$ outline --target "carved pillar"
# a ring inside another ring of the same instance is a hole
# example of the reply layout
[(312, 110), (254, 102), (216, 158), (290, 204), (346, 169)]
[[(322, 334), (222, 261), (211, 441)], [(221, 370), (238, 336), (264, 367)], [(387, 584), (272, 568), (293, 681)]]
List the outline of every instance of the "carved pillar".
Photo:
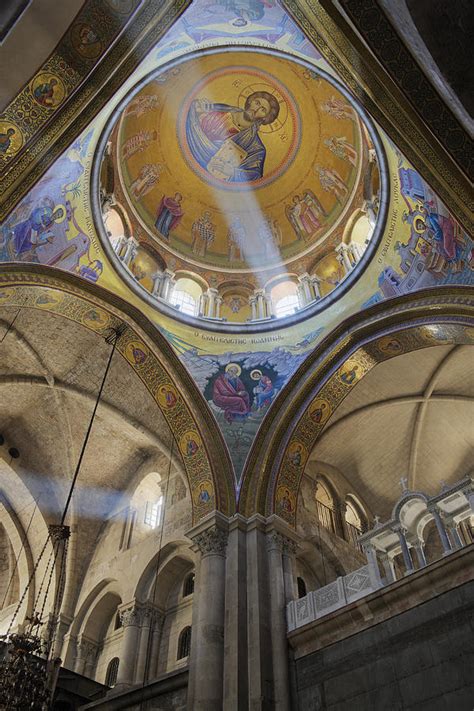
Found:
[(267, 293), (264, 294), (265, 308), (266, 316), (269, 317), (275, 317), (273, 300), (271, 294)]
[(445, 518), (445, 522), (446, 528), (448, 532), (451, 544), (453, 549), (458, 549), (463, 547), (463, 543), (458, 531), (455, 521), (451, 518)]
[(139, 245), (137, 241), (134, 237), (131, 237), (127, 240), (124, 254), (122, 260), (126, 266), (130, 266), (130, 264), (136, 256)]
[(135, 676), (135, 682), (137, 683), (145, 681), (145, 672), (147, 665), (150, 632), (153, 608), (148, 604), (138, 609), (139, 625), (140, 627)]
[(189, 534), (201, 554), (197, 583), (199, 590), (196, 614), (193, 618), (192, 636), (195, 640), (194, 648), (198, 652), (191, 658), (193, 690), (187, 706), (195, 711), (223, 711), (223, 683), (225, 600), (225, 557), (228, 533), (216, 523), (201, 532)]
[(209, 318), (216, 318), (217, 303), (217, 299), (219, 296), (217, 289), (213, 288), (208, 288), (207, 293), (208, 299), (207, 312), (205, 315)]
[(299, 286), (299, 290), (300, 298), (302, 305), (306, 305), (310, 303), (314, 300), (314, 294), (313, 296), (311, 285), (312, 287), (310, 275), (306, 273), (298, 276)]
[(439, 511), (436, 506), (428, 506), (428, 510), (433, 516), (443, 548), (443, 555), (449, 555), (452, 551), (451, 547), (444, 524)]
[(371, 582), (372, 587), (375, 589), (382, 587), (382, 582), (378, 565), (377, 554), (375, 547), (369, 542), (364, 544), (363, 545), (363, 550), (366, 556), (368, 564), (369, 570), (369, 575)]
[(282, 557), (284, 547), (287, 543), (287, 539), (277, 531), (273, 530), (267, 534), (267, 543), (270, 591), (271, 631), (274, 689), (274, 711), (289, 711), (290, 707), (289, 674), (289, 665), (288, 646), (286, 634), (286, 605), (285, 582)]
[(396, 579), (395, 570), (392, 558), (388, 554), (384, 553), (380, 557), (385, 573), (387, 584), (393, 583)]
[(253, 295), (249, 297), (249, 301), (251, 309), (251, 320), (253, 321), (257, 319), (257, 301), (256, 296)]
[(341, 243), (336, 249), (337, 259), (342, 265), (346, 274), (350, 272), (352, 268), (351, 261), (348, 252), (348, 247), (345, 243)]
[(215, 300), (215, 318), (220, 320), (221, 316), (221, 307), (223, 302), (223, 298), (219, 295), (218, 294)]
[(74, 664), (74, 671), (80, 675), (89, 676), (93, 675), (94, 665), (98, 647), (96, 642), (82, 635), (78, 637), (76, 644), (76, 656)]
[(398, 536), (402, 554), (406, 570), (406, 573), (411, 573), (414, 569), (413, 563), (409, 549), (406, 537), (406, 530), (401, 526), (396, 526), (393, 530)]
[(320, 287), (321, 280), (318, 276), (314, 275), (312, 276), (311, 277), (311, 284), (313, 291), (315, 300), (319, 300), (321, 298), (321, 294)]
[(134, 601), (125, 606), (122, 606), (119, 610), (120, 617), (123, 629), (122, 644), (116, 688), (122, 685), (125, 687), (132, 685), (135, 677), (135, 668), (140, 628), (140, 612)]
[(209, 306), (209, 297), (207, 293), (203, 292), (200, 297), (199, 308), (199, 316), (206, 317), (208, 312)]
[(153, 609), (151, 617), (151, 631), (150, 658), (148, 662), (148, 670), (147, 679), (150, 680), (154, 679), (158, 674), (159, 653), (163, 628), (164, 620), (165, 618), (163, 613), (156, 609)]
[(127, 239), (124, 235), (120, 235), (116, 240), (113, 245), (114, 250), (118, 257), (122, 260), (125, 253), (127, 241)]
[(423, 541), (416, 536), (414, 536), (409, 541), (412, 547), (415, 551), (418, 564), (418, 568), (426, 567), (427, 563), (424, 552)]
[(255, 291), (256, 303), (257, 319), (262, 319), (266, 317), (265, 291), (263, 289), (259, 289)]

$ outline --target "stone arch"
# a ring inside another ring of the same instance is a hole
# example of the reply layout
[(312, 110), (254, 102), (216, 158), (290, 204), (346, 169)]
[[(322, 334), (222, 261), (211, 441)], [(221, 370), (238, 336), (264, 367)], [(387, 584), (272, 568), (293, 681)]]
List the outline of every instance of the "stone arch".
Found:
[(247, 517), (258, 511), (264, 515), (277, 514), (294, 528), (296, 520), (296, 509), (299, 487), (308, 457), (331, 415), (356, 384), (378, 363), (401, 354), (431, 346), (461, 343), (472, 344), (474, 340), (472, 297), (473, 289), (465, 287), (443, 287), (435, 295), (429, 288), (412, 295), (402, 296), (374, 306), (345, 320), (319, 345), (295, 373), (273, 404), (262, 429), (261, 436), (250, 452), (244, 472), (238, 510)]
[[(152, 395), (170, 427), (188, 479), (192, 500), (194, 523), (215, 509), (227, 515), (236, 511), (232, 467), (229, 456), (218, 427), (210, 416), (206, 402), (193, 381), (162, 334), (141, 312), (118, 297), (69, 273), (58, 273), (57, 269), (36, 265), (13, 264), (4, 267), (0, 280), (2, 287), (0, 304), (25, 308), (39, 308), (72, 320), (103, 337), (112, 327), (122, 322), (126, 324), (126, 328), (117, 345), (117, 350), (133, 369)], [(171, 408), (160, 396), (159, 388), (168, 388), (173, 395)], [(207, 502), (199, 494), (203, 485), (208, 492)], [(192, 441), (193, 445), (191, 449), (187, 445)]]

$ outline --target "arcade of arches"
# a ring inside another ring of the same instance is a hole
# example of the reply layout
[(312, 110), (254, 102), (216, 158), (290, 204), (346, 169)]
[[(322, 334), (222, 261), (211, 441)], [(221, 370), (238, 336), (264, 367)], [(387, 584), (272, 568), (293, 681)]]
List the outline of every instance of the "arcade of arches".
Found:
[[(438, 61), (418, 33), (411, 52), (397, 33), (402, 31), (380, 1), (362, 24), (354, 2), (292, 0), (182, 0), (86, 0), (75, 18), (51, 15), (48, 0), (33, 0), (22, 14), (22, 3), (13, 2), (0, 31), (6, 51), (17, 51), (36, 13), (43, 11), (55, 30), (37, 42), (33, 77), (12, 68), (0, 117), (1, 208), (0, 243), (0, 669), (10, 669), (15, 633), (40, 637), (47, 661), (61, 660), (48, 709), (99, 709), (231, 711), (382, 709), (472, 709), (474, 693), (466, 659), (472, 651), (473, 464), (474, 247), (464, 144), (474, 125), (460, 102), (451, 110), (446, 98), (455, 94), (437, 66), (431, 81), (426, 70)], [(369, 25), (389, 33), (398, 60), (390, 64)], [(408, 71), (427, 97), (417, 111), (405, 81)], [(57, 555), (57, 530), (66, 524), (69, 537)], [(0, 680), (0, 709), (25, 708), (11, 705)], [(426, 106), (444, 118), (436, 123)]]

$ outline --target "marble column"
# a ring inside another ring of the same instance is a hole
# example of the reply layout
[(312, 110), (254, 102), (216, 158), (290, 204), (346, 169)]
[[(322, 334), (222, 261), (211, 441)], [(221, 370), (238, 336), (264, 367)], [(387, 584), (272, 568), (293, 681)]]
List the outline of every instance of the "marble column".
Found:
[(273, 708), (277, 711), (290, 711), (289, 671), (289, 655), (286, 631), (286, 604), (285, 584), (282, 555), (284, 546), (287, 541), (278, 531), (274, 530), (267, 534), (267, 542), (270, 590), (271, 636), (273, 664), (274, 702)]
[(151, 605), (145, 605), (138, 610), (140, 628), (137, 658), (136, 662), (135, 679), (135, 683), (143, 683), (146, 679), (145, 674), (149, 652), (149, 644), (152, 613), (153, 611)]
[(208, 288), (207, 292), (208, 299), (207, 312), (206, 316), (209, 318), (217, 318), (217, 300), (219, 296), (217, 289), (213, 288)]
[(450, 554), (452, 551), (451, 547), (445, 527), (439, 511), (435, 505), (427, 508), (432, 515), (435, 522), (442, 545), (443, 549), (443, 556)]
[(275, 317), (273, 300), (270, 293), (265, 293), (264, 296), (265, 306), (265, 310), (267, 317), (271, 317), (271, 318)]
[(311, 276), (311, 283), (314, 294), (314, 299), (318, 301), (321, 297), (321, 293), (320, 288), (321, 279), (315, 275)]
[(454, 549), (459, 549), (463, 547), (463, 543), (458, 531), (455, 521), (451, 518), (445, 519), (446, 523), (446, 528), (448, 532), (451, 544)]
[(344, 268), (346, 274), (350, 272), (352, 268), (351, 260), (350, 260), (348, 252), (348, 247), (345, 243), (341, 243), (338, 247), (336, 247), (337, 260), (341, 263)]
[(379, 589), (382, 585), (382, 581), (378, 565), (377, 554), (376, 550), (370, 542), (363, 545), (363, 550), (366, 556), (368, 564), (369, 570), (369, 575), (372, 587), (375, 589)]
[(216, 297), (215, 304), (215, 318), (220, 320), (221, 316), (221, 307), (223, 302), (223, 298), (219, 295)]
[(225, 625), (224, 674), (223, 708), (227, 711), (248, 711), (248, 698), (249, 650), (247, 628), (247, 590), (248, 580), (247, 569), (246, 520), (237, 513), (230, 521), (226, 554)]
[(206, 317), (206, 316), (208, 312), (208, 307), (209, 299), (208, 294), (205, 292), (201, 294), (199, 304), (199, 316)]
[(396, 579), (395, 571), (394, 567), (393, 560), (388, 554), (384, 553), (380, 557), (385, 573), (387, 584), (393, 583)]
[(130, 267), (130, 264), (136, 256), (138, 247), (139, 245), (137, 241), (134, 237), (131, 237), (127, 240), (124, 254), (122, 260), (125, 265)]
[(116, 240), (113, 246), (115, 252), (119, 258), (120, 259), (122, 259), (124, 254), (125, 254), (125, 250), (127, 242), (127, 238), (124, 235), (120, 235)]
[(299, 285), (299, 291), (302, 305), (306, 305), (312, 302), (314, 298), (311, 287), (311, 282), (309, 274), (305, 273), (298, 277)]
[(215, 524), (200, 532), (190, 535), (201, 554), (197, 584), (199, 588), (199, 597), (197, 614), (193, 620), (192, 636), (196, 641), (197, 655), (190, 660), (194, 668), (193, 675), (192, 711), (223, 711), (223, 680), (225, 601), (225, 576), (227, 531)]
[(418, 564), (418, 568), (426, 567), (427, 563), (424, 552), (423, 541), (418, 538), (414, 538), (411, 542), (411, 544), (415, 551), (417, 559)]
[(266, 317), (265, 298), (265, 293), (263, 289), (259, 289), (255, 291), (256, 300), (256, 304), (257, 318), (262, 319)]
[(411, 556), (406, 538), (405, 531), (401, 526), (397, 526), (393, 530), (397, 533), (406, 570), (406, 574), (412, 573), (414, 570), (413, 562)]
[(91, 676), (93, 669), (91, 666), (95, 660), (95, 655), (97, 652), (97, 643), (94, 641), (87, 638), (82, 634), (76, 641), (76, 656), (74, 664), (74, 671), (78, 674), (86, 676)]
[(297, 544), (293, 541), (286, 539), (283, 544), (282, 555), (284, 581), (285, 597), (285, 610), (288, 603), (298, 598), (296, 583), (297, 578), (296, 571), (296, 558)]
[(150, 632), (151, 636), (150, 653), (150, 657), (148, 661), (148, 665), (147, 680), (151, 680), (157, 677), (158, 673), (159, 651), (161, 642), (164, 619), (164, 614), (158, 610), (154, 609), (151, 616), (151, 625)]
[(257, 301), (256, 297), (253, 295), (249, 297), (249, 302), (251, 309), (251, 320), (253, 321), (257, 319)]
[(122, 686), (125, 688), (134, 684), (135, 675), (136, 657), (138, 649), (138, 645), (140, 629), (140, 613), (139, 609), (134, 602), (120, 608), (119, 612), (123, 630), (122, 642), (116, 688)]

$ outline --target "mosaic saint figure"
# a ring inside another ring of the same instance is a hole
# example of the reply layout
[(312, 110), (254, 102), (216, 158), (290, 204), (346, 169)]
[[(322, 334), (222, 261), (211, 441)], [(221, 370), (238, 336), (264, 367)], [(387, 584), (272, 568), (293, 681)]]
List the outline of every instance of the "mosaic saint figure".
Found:
[(169, 240), (169, 233), (176, 228), (184, 214), (181, 204), (182, 200), (182, 195), (179, 193), (175, 193), (174, 198), (163, 196), (158, 209), (155, 226), (162, 236)]
[(159, 104), (159, 96), (152, 94), (141, 95), (134, 98), (127, 107), (124, 116), (134, 116), (139, 117), (151, 110), (158, 108)]
[(241, 221), (240, 217), (236, 216), (230, 225), (227, 236), (228, 242), (228, 259), (230, 263), (242, 260), (242, 249), (246, 235), (246, 231), (244, 226)]
[(354, 119), (354, 111), (351, 106), (340, 99), (333, 96), (321, 104), (321, 109), (326, 113), (330, 115), (339, 120), (344, 119)]
[(324, 140), (324, 143), (332, 153), (342, 160), (348, 161), (351, 165), (356, 166), (357, 162), (357, 152), (353, 145), (349, 143), (345, 137), (338, 137), (334, 136)]
[(227, 182), (251, 182), (263, 177), (266, 149), (259, 135), (260, 126), (271, 124), (278, 116), (280, 109), (278, 99), (265, 90), (251, 93), (247, 98), (243, 109), (228, 104), (211, 102), (206, 99), (197, 99), (192, 102), (186, 122), (186, 134), (189, 147), (195, 160), (214, 177)]
[(158, 135), (156, 131), (139, 131), (138, 133), (128, 139), (124, 144), (122, 150), (122, 157), (126, 160), (137, 153), (142, 152), (149, 146), (152, 141), (156, 140)]
[(292, 204), (287, 206), (285, 210), (286, 214), (298, 237), (305, 239), (311, 236), (321, 227), (322, 223), (320, 218), (326, 214), (321, 205), (312, 192), (306, 191), (301, 198), (298, 194), (293, 197)]
[(210, 244), (215, 240), (215, 227), (211, 220), (211, 215), (206, 210), (199, 219), (194, 222), (192, 228), (192, 252), (198, 256), (204, 257)]
[(45, 200), (44, 204), (32, 210), (28, 218), (13, 227), (14, 243), (15, 252), (17, 256), (29, 251), (33, 251), (43, 245), (53, 242), (54, 235), (51, 229), (57, 219), (61, 219), (64, 215), (64, 208), (60, 207), (54, 210), (54, 205), (49, 201)]
[(50, 108), (54, 105), (54, 87), (58, 85), (58, 80), (53, 77), (49, 81), (39, 84), (34, 88), (33, 93), (35, 100), (41, 105)]
[(133, 197), (138, 200), (140, 199), (150, 191), (158, 181), (163, 168), (160, 164), (151, 164), (147, 163), (140, 168), (137, 178), (130, 184), (130, 191)]
[(264, 216), (260, 223), (257, 234), (262, 255), (267, 258), (275, 258), (279, 246), (282, 240), (282, 234), (279, 226), (277, 220), (272, 220), (269, 216)]
[(342, 202), (348, 195), (348, 189), (342, 177), (332, 168), (324, 168), (319, 165), (315, 166), (315, 171), (319, 178), (322, 189), (326, 192), (329, 192), (333, 194), (338, 202)]
[(251, 378), (257, 382), (253, 389), (253, 393), (255, 397), (255, 403), (257, 410), (258, 410), (270, 404), (275, 391), (271, 378), (263, 374), (260, 370), (256, 369), (249, 374)]
[(0, 154), (6, 154), (9, 149), (11, 145), (12, 139), (16, 132), (12, 127), (9, 127), (6, 132), (0, 132)]
[(215, 405), (219, 408), (224, 411), (224, 418), (230, 424), (236, 417), (241, 418), (246, 417), (250, 412), (250, 398), (245, 386), (239, 376), (241, 373), (241, 369), (239, 365), (235, 363), (229, 363), (225, 369), (225, 372), (218, 375), (213, 385), (213, 394), (212, 398)]

